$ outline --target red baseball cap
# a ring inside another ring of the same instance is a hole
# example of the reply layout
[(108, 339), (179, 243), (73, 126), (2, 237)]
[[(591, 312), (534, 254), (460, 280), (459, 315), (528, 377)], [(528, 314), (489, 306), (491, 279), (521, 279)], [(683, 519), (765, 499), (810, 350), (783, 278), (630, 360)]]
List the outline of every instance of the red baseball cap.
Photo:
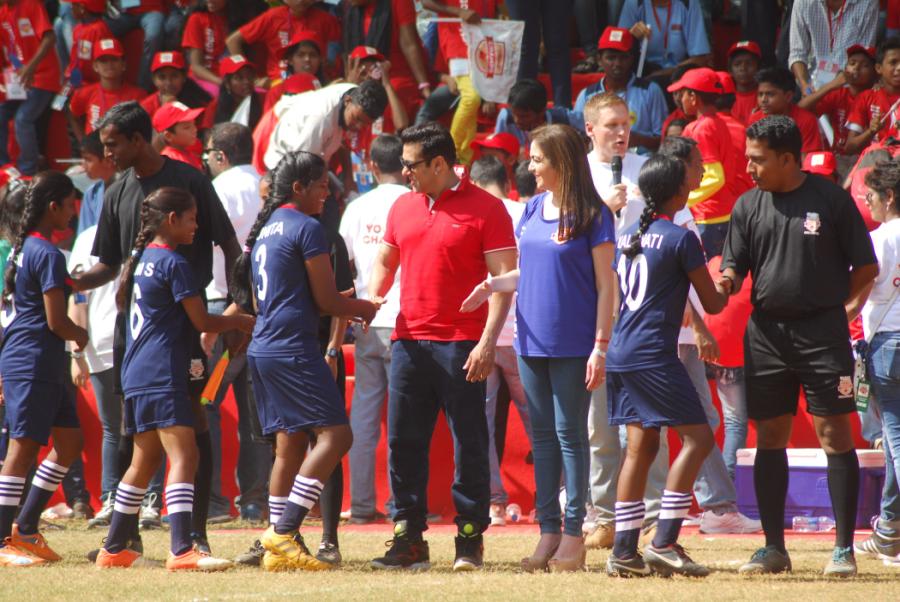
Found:
[(324, 45), (322, 39), (318, 32), (310, 30), (300, 29), (302, 30), (295, 31), (284, 48), (287, 49), (303, 42), (308, 42), (314, 44), (321, 54)]
[(241, 54), (229, 56), (221, 60), (219, 66), (219, 74), (221, 78), (235, 73), (246, 67), (253, 68), (253, 65)]
[(730, 59), (733, 54), (740, 51), (748, 52), (754, 55), (758, 58), (762, 58), (762, 53), (760, 47), (756, 42), (748, 40), (743, 40), (736, 42), (731, 46), (727, 52), (726, 59)]
[(633, 36), (628, 29), (609, 26), (604, 30), (602, 35), (599, 40), (598, 45), (598, 50), (610, 49), (624, 52), (628, 52), (632, 49), (634, 41)]
[(858, 53), (863, 53), (870, 57), (873, 61), (876, 60), (876, 49), (873, 47), (867, 47), (860, 44), (854, 44), (847, 49), (847, 54), (848, 58), (852, 55)]
[(734, 82), (732, 76), (728, 72), (722, 71), (717, 71), (716, 73), (722, 86), (721, 94), (735, 94), (736, 90)]
[(63, 0), (75, 4), (79, 4), (84, 6), (86, 10), (93, 13), (102, 14), (106, 12), (107, 6), (107, 0)]
[(183, 54), (177, 51), (162, 51), (164, 52), (159, 52), (154, 56), (151, 67), (151, 72), (155, 72), (159, 69), (167, 67), (183, 70), (185, 69), (185, 60)]
[(723, 94), (723, 87), (716, 72), (711, 69), (706, 67), (692, 69), (684, 73), (681, 79), (667, 87), (668, 92), (673, 92), (684, 89), (707, 93), (718, 94)]
[(384, 61), (385, 57), (375, 48), (368, 46), (358, 46), (350, 53), (349, 58), (362, 60), (367, 59), (374, 59), (378, 61)]
[(833, 153), (826, 151), (808, 153), (805, 157), (802, 170), (810, 173), (817, 174), (829, 177), (833, 175), (836, 169), (836, 161)]
[(92, 59), (95, 60), (105, 56), (124, 57), (124, 50), (122, 45), (117, 38), (104, 38), (95, 43), (93, 49), (93, 54)]
[(283, 92), (286, 94), (298, 94), (314, 90), (321, 89), (321, 83), (316, 77), (311, 74), (303, 72), (292, 75), (284, 80), (283, 85)]
[(520, 149), (520, 145), (518, 139), (512, 134), (505, 132), (501, 132), (492, 134), (483, 139), (473, 141), (470, 145), (472, 149), (485, 148), (490, 148), (502, 150), (514, 158), (518, 157)]
[(154, 114), (152, 120), (152, 124), (155, 131), (162, 132), (172, 127), (178, 123), (193, 121), (204, 111), (204, 108), (191, 109), (179, 101), (172, 101), (161, 106)]

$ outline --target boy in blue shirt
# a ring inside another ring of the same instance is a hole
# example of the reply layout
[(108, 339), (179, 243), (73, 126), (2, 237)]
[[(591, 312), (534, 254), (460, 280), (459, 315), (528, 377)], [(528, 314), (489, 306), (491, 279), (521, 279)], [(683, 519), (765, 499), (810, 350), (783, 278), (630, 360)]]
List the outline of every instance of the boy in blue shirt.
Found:
[(532, 79), (523, 79), (516, 82), (509, 91), (508, 106), (498, 113), (494, 133), (506, 132), (514, 135), (522, 146), (527, 149), (530, 145), (532, 131), (543, 125), (561, 123), (583, 130), (581, 119), (574, 111), (561, 107), (547, 108), (547, 92), (542, 83)]
[(105, 156), (104, 149), (99, 136), (99, 131), (94, 131), (84, 137), (81, 144), (82, 166), (87, 176), (92, 180), (96, 180), (84, 193), (80, 208), (76, 235), (97, 224), (102, 207), (106, 185), (112, 181), (116, 173), (116, 168), (111, 159)]

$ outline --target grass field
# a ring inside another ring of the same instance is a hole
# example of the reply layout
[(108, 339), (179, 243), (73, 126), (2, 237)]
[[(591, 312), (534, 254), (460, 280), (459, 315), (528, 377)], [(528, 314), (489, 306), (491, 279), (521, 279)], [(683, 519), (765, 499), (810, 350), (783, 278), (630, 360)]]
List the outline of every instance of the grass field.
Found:
[[(69, 522), (66, 530), (46, 532), (51, 545), (65, 557), (60, 564), (29, 569), (0, 569), (0, 601), (37, 602), (56, 600), (262, 600), (292, 599), (317, 600), (495, 600), (505, 602), (523, 602), (527, 600), (697, 600), (708, 602), (723, 600), (791, 600), (796, 602), (869, 600), (873, 602), (900, 600), (900, 568), (884, 566), (881, 561), (859, 558), (860, 576), (853, 580), (827, 580), (820, 576), (831, 549), (828, 537), (816, 535), (790, 537), (788, 545), (794, 565), (793, 574), (764, 578), (748, 578), (737, 575), (737, 569), (760, 544), (761, 536), (710, 537), (689, 529), (681, 541), (694, 559), (711, 567), (715, 571), (705, 580), (647, 578), (640, 580), (609, 579), (602, 570), (607, 551), (588, 552), (588, 572), (562, 575), (520, 573), (518, 567), (520, 558), (530, 553), (538, 530), (533, 526), (498, 527), (486, 533), (486, 569), (476, 574), (455, 574), (450, 570), (453, 553), (453, 526), (438, 526), (427, 533), (433, 566), (430, 572), (413, 574), (375, 573), (368, 568), (368, 559), (381, 554), (391, 531), (387, 525), (343, 528), (340, 534), (344, 565), (340, 570), (326, 573), (271, 574), (244, 568), (217, 574), (169, 574), (163, 569), (97, 570), (84, 559), (84, 552), (98, 545), (106, 532), (86, 529), (84, 523)], [(231, 557), (245, 550), (257, 533), (249, 529), (227, 528), (210, 532), (212, 547), (217, 556)], [(144, 534), (146, 556), (163, 560), (168, 546), (168, 532), (153, 531)], [(311, 549), (319, 542), (318, 528), (312, 526), (303, 530)]]

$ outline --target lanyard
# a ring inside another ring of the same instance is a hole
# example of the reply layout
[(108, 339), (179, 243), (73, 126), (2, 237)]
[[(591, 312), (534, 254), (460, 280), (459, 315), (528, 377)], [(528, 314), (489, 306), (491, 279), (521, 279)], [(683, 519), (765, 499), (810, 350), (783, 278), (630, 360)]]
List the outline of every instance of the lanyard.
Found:
[(843, 0), (840, 8), (838, 12), (834, 24), (832, 21), (832, 10), (826, 6), (826, 11), (828, 19), (830, 40), (829, 50), (833, 53), (835, 37), (835, 30), (840, 28), (841, 23), (845, 12), (846, 0)]
[(663, 29), (655, 6), (651, 0), (650, 7), (658, 30), (662, 30), (664, 34), (663, 40), (664, 48), (668, 49), (668, 40), (672, 11), (672, 0), (669, 0), (667, 7), (667, 12), (665, 28)]

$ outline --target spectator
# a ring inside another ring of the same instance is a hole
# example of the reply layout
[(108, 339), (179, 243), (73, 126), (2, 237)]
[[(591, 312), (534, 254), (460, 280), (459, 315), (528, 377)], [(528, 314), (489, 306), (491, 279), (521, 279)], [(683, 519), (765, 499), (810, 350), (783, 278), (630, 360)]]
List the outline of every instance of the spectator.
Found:
[(804, 154), (824, 149), (817, 119), (812, 113), (797, 106), (793, 101), (795, 90), (794, 78), (787, 69), (776, 67), (761, 70), (757, 75), (758, 87), (758, 101), (759, 109), (752, 113), (748, 121), (750, 125), (767, 116), (776, 115), (783, 115), (789, 117), (796, 123), (802, 134), (803, 145), (801, 150)]
[[(475, 160), (489, 156), (498, 159), (505, 168), (507, 175), (506, 179), (507, 183), (512, 182), (514, 177), (514, 172), (520, 153), (519, 141), (511, 134), (503, 132), (489, 135), (485, 138), (473, 141), (472, 146), (474, 153)], [(518, 198), (518, 193), (514, 189), (508, 191), (509, 198), (514, 199)]]
[(81, 145), (82, 166), (87, 177), (94, 181), (84, 193), (78, 217), (78, 226), (75, 234), (80, 234), (91, 226), (95, 226), (98, 222), (102, 207), (105, 189), (107, 185), (111, 183), (116, 174), (116, 167), (110, 158), (106, 157), (99, 134), (96, 130), (83, 138)]
[[(277, 103), (268, 109), (264, 109), (264, 113), (256, 127), (253, 131), (254, 147), (252, 164), (260, 174), (266, 174), (267, 170), (264, 160), (272, 133), (278, 122), (279, 114), (274, 110)], [(307, 92), (322, 89), (318, 79), (307, 73), (300, 73), (288, 77), (283, 83), (276, 86), (280, 88), (281, 95), (278, 100)]]
[(762, 65), (769, 66), (786, 62), (789, 43), (789, 27), (791, 7), (793, 0), (740, 0), (741, 37), (756, 44), (761, 50), (760, 54)]
[(754, 41), (738, 41), (729, 48), (727, 55), (727, 69), (733, 79), (735, 90), (735, 101), (730, 114), (739, 122), (746, 125), (750, 116), (757, 108), (758, 103), (757, 96), (758, 83), (755, 77), (759, 70), (762, 54), (760, 48)]
[(513, 134), (527, 152), (530, 142), (532, 131), (545, 124), (551, 124), (580, 125), (581, 119), (570, 110), (555, 106), (551, 108), (547, 108), (547, 94), (543, 84), (535, 80), (526, 79), (517, 81), (510, 90), (507, 108), (502, 109), (497, 116), (494, 133), (506, 132)]
[(876, 56), (876, 69), (880, 77), (875, 87), (860, 94), (855, 101), (847, 119), (848, 137), (844, 150), (849, 154), (856, 154), (874, 142), (879, 142), (898, 135), (895, 115), (888, 114), (900, 95), (900, 38), (889, 38), (879, 44)]
[(537, 185), (534, 175), (530, 172), (529, 167), (530, 161), (522, 161), (515, 168), (514, 173), (516, 189), (519, 195), (519, 201), (526, 204), (537, 191)]
[(191, 78), (188, 78), (183, 55), (179, 52), (173, 51), (165, 51), (156, 54), (151, 65), (152, 77), (156, 92), (149, 95), (140, 102), (141, 106), (152, 118), (160, 107), (169, 102), (178, 101), (191, 108), (207, 108), (213, 98)]
[(675, 137), (679, 137), (683, 135), (684, 128), (686, 128), (689, 122), (685, 119), (674, 119), (669, 121), (664, 132), (663, 138)]
[(570, 64), (569, 32), (574, 0), (505, 0), (511, 18), (525, 22), (525, 30), (522, 45), (522, 52), (517, 80), (537, 78), (541, 40), (546, 51), (547, 69), (550, 75), (553, 92), (554, 105), (563, 108), (570, 108), (572, 102)]
[(148, 92), (153, 89), (150, 67), (155, 54), (163, 49), (164, 37), (165, 4), (164, 0), (142, 0), (138, 2), (124, 2), (127, 7), (123, 7), (118, 16), (114, 18), (107, 17), (106, 22), (113, 35), (117, 38), (122, 39), (131, 31), (137, 29), (141, 30), (143, 34), (143, 44), (138, 81), (138, 85)]
[(195, 151), (198, 144), (196, 119), (202, 113), (203, 109), (191, 109), (179, 102), (175, 101), (164, 105), (157, 110), (152, 119), (153, 129), (161, 138), (165, 146), (159, 153), (163, 156), (186, 163), (198, 170), (202, 170), (201, 158)]
[(811, 153), (804, 158), (803, 171), (813, 174), (819, 175), (839, 185), (843, 184), (839, 174), (838, 175), (835, 157), (833, 153), (826, 151)]
[[(307, 75), (315, 80), (314, 90), (320, 88), (322, 59), (322, 49), (323, 44), (316, 32), (302, 30), (297, 32), (283, 52), (285, 67), (284, 79), (279, 80), (271, 86), (266, 94), (263, 111), (267, 111), (274, 106), (284, 93), (287, 80), (294, 76)], [(313, 81), (305, 77), (305, 81)]]
[[(253, 130), (261, 119), (264, 99), (262, 95), (256, 91), (254, 82), (256, 75), (253, 64), (240, 55), (233, 55), (221, 60), (219, 67), (219, 72), (222, 79), (218, 96), (214, 98), (207, 110), (207, 119), (203, 126), (211, 127), (216, 124), (227, 122), (238, 122)], [(212, 123), (208, 122), (211, 116)]]
[(106, 0), (72, 0), (71, 6), (72, 15), (78, 23), (72, 30), (71, 52), (68, 53), (68, 63), (63, 77), (75, 88), (87, 83), (95, 83), (100, 79), (93, 67), (93, 55), (94, 47), (100, 40), (114, 37), (102, 17), (106, 14)]
[(731, 144), (737, 160), (736, 178), (738, 182), (738, 190), (743, 191), (748, 190), (754, 186), (745, 168), (745, 158), (746, 138), (745, 134), (746, 126), (732, 115), (737, 98), (734, 80), (728, 72), (722, 71), (715, 72), (722, 86), (722, 93), (716, 99), (715, 103), (717, 114), (723, 121), (728, 128)]
[[(683, 111), (682, 102), (683, 90), (679, 90), (670, 94), (671, 102), (670, 108), (673, 108), (672, 112), (668, 115), (662, 126), (662, 131), (667, 132), (670, 124), (676, 120), (681, 120), (685, 122), (685, 126), (694, 120), (695, 116), (689, 116)], [(675, 69), (670, 83), (678, 82), (688, 71), (699, 67), (692, 65), (685, 65)]]
[(229, 31), (228, 14), (233, 5), (237, 4), (236, 0), (206, 0), (189, 15), (185, 24), (181, 45), (187, 56), (191, 77), (207, 92), (212, 96), (216, 95), (222, 82), (219, 73), (219, 60), (226, 53), (225, 41)]

